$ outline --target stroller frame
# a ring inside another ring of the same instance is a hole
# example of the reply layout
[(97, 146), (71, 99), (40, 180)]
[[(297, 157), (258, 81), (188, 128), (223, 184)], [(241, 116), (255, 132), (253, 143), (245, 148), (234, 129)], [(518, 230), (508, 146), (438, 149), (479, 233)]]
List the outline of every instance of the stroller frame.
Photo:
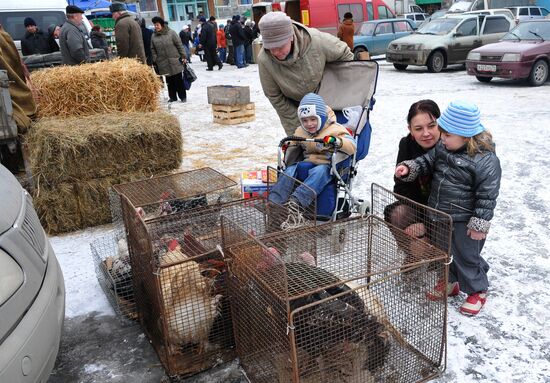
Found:
[[(353, 181), (357, 173), (357, 163), (368, 155), (372, 129), (370, 125), (370, 112), (373, 108), (375, 101), (374, 96), (376, 89), (379, 67), (377, 61), (370, 60), (366, 61), (357, 61), (328, 63), (325, 67), (321, 83), (316, 93), (322, 97), (327, 105), (332, 108), (336, 115), (338, 123), (346, 125), (343, 121), (347, 120), (342, 113), (343, 108), (354, 106), (361, 106), (362, 108), (360, 116), (355, 126), (346, 126), (352, 130), (357, 143), (357, 150), (355, 154), (348, 156), (334, 149), (331, 159), (331, 174), (336, 185), (336, 199), (335, 206), (330, 217), (318, 215), (319, 220), (335, 221), (349, 216), (354, 213), (365, 214), (368, 210), (368, 203), (353, 195)], [(292, 136), (281, 139), (278, 148), (278, 161), (277, 170), (282, 172), (287, 166), (284, 147), (289, 142), (322, 142), (322, 140), (308, 139)], [(336, 94), (335, 89), (345, 89), (345, 94)], [(298, 183), (303, 182), (297, 179)]]

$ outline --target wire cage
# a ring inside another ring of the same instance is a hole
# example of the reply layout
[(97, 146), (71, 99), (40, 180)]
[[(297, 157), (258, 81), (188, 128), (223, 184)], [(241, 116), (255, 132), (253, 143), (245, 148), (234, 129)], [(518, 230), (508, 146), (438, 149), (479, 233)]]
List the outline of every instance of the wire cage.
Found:
[[(358, 217), (287, 232), (271, 233), (262, 237), (252, 237), (235, 222), (222, 217), (223, 234), (230, 244), (226, 250), (230, 274), (229, 289), (238, 356), (250, 380), (256, 382), (414, 382), (427, 380), (437, 375), (444, 368), (446, 325), (446, 290), (440, 300), (430, 300), (427, 295), (448, 272), (449, 252), (428, 243), (423, 249), (425, 257), (415, 263), (404, 263), (405, 256), (400, 247), (400, 242), (415, 243), (424, 241), (392, 227), (380, 218), (372, 216)], [(441, 225), (440, 235), (450, 236), (450, 224), (444, 231)], [(449, 218), (434, 211), (438, 218)]]
[(120, 317), (130, 321), (127, 324), (135, 323), (137, 319), (137, 314), (134, 297), (132, 281), (132, 272), (126, 239), (121, 232), (114, 232), (96, 239), (90, 244), (93, 261), (98, 282), (116, 313)]
[(221, 248), (233, 243), (228, 240), (222, 242), (221, 216), (238, 223), (249, 236), (264, 236), (268, 233), (281, 231), (280, 226), (289, 213), (285, 207), (269, 203), (262, 197), (215, 203), (154, 218), (146, 219), (136, 211), (135, 207), (125, 195), (121, 195), (122, 209), (128, 237), (129, 251), (132, 265), (135, 297), (140, 323), (154, 346), (161, 361), (170, 375), (192, 375), (235, 357), (235, 347), (229, 297), (227, 291), (227, 266)]
[(211, 168), (204, 168), (162, 176), (147, 179), (113, 186), (110, 192), (110, 201), (112, 220), (116, 228), (122, 230), (123, 224), (120, 195), (124, 194), (143, 217), (146, 220), (165, 215), (225, 201), (234, 200), (239, 193), (236, 182), (226, 176)]

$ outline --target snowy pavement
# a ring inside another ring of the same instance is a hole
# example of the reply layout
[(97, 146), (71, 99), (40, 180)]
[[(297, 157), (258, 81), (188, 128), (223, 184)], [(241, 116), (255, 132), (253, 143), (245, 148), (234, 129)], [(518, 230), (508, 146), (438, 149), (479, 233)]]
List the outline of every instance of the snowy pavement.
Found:
[[(413, 68), (401, 73), (381, 60), (374, 112), (370, 115), (373, 129), (370, 153), (361, 163), (355, 189), (356, 195), (368, 198), (372, 181), (391, 188), (392, 178), (399, 139), (406, 134), (406, 117), (410, 104), (422, 98), (432, 98), (443, 108), (452, 100), (459, 98), (478, 103), (484, 125), (493, 133), (503, 172), (501, 192), (491, 229), (483, 254), (491, 266), (488, 304), (476, 318), (462, 316), (457, 310), (464, 297), (449, 299), (447, 369), (436, 382), (550, 382), (550, 281), (550, 232), (548, 221), (550, 210), (550, 188), (545, 175), (550, 167), (548, 129), (550, 125), (550, 82), (539, 88), (533, 88), (516, 81), (495, 80), (483, 85), (458, 66), (435, 75), (422, 68)], [(227, 65), (220, 71), (206, 72), (204, 64), (197, 61), (192, 64), (199, 77), (188, 93), (186, 104), (174, 103), (169, 105), (170, 111), (179, 117), (184, 141), (184, 150), (181, 171), (209, 166), (237, 179), (241, 171), (265, 167), (275, 162), (277, 145), (284, 132), (275, 112), (262, 93), (256, 64), (240, 70)], [(50, 238), (64, 273), (66, 286), (66, 332), (55, 370), (49, 382), (159, 382), (164, 374), (154, 353), (138, 329), (129, 330), (118, 324), (97, 282), (89, 246), (90, 242), (111, 228), (104, 226)], [(207, 103), (206, 87), (212, 85), (248, 85), (251, 90), (251, 99), (256, 105), (256, 121), (235, 126), (213, 124), (211, 108)], [(213, 373), (202, 374), (185, 382), (245, 382), (234, 363)], [(168, 108), (164, 93), (163, 106)]]

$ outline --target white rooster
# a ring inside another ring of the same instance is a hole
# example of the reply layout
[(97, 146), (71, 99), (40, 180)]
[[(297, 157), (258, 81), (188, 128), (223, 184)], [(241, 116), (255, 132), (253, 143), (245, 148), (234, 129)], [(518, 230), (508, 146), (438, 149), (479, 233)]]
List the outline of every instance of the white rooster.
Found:
[(176, 239), (168, 244), (168, 250), (161, 259), (161, 264), (171, 264), (175, 262), (180, 262), (172, 266), (161, 269), (160, 276), (166, 315), (169, 331), (169, 338), (172, 352), (185, 345), (197, 345), (199, 353), (207, 350), (209, 334), (215, 319), (219, 314), (219, 306), (221, 295), (211, 296), (210, 280), (202, 276), (198, 263), (189, 259), (186, 255), (181, 252), (181, 247)]

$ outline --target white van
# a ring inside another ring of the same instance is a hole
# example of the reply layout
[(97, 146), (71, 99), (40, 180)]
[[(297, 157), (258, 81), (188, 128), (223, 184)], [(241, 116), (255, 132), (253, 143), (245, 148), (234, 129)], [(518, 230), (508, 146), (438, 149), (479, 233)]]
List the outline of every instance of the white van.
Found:
[[(67, 0), (0, 0), (0, 23), (3, 27), (11, 36), (15, 42), (16, 46), (20, 51), (20, 40), (25, 37), (26, 30), (24, 26), (24, 19), (29, 16), (35, 21), (39, 30), (47, 33), (48, 27), (53, 24), (60, 25), (66, 21), (65, 12), (67, 4)], [(88, 20), (84, 17), (83, 24), (89, 37), (91, 26)], [(88, 45), (91, 47), (91, 43), (88, 37)]]

